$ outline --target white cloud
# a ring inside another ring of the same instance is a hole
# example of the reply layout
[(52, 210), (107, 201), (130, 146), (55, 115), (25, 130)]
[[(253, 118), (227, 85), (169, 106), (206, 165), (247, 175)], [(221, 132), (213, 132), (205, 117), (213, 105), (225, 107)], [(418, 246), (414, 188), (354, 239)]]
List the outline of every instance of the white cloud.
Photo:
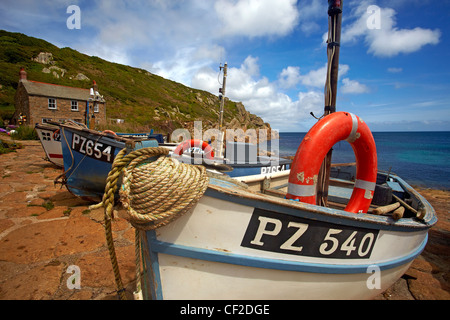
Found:
[(397, 23), (395, 19), (396, 11), (391, 8), (381, 8), (373, 5), (368, 1), (362, 1), (357, 7), (353, 9), (352, 16), (356, 18), (354, 22), (342, 28), (342, 43), (356, 41), (362, 36), (365, 42), (368, 46), (368, 52), (380, 57), (389, 57), (404, 53), (406, 54), (420, 50), (423, 46), (435, 44), (439, 43), (441, 33), (439, 29), (434, 30), (417, 27), (413, 29), (399, 29), (396, 25)]
[[(319, 88), (325, 86), (327, 71), (327, 64), (324, 65), (324, 66), (320, 68), (315, 70), (311, 70), (311, 71), (304, 75), (300, 75), (299, 77), (302, 84), (306, 86)], [(339, 78), (347, 73), (349, 69), (349, 66), (345, 64), (340, 64), (339, 67), (338, 74), (338, 78)]]
[(327, 12), (327, 6), (326, 2), (319, 0), (313, 0), (309, 1), (301, 1), (301, 8), (299, 11), (299, 21), (300, 29), (307, 35), (317, 31), (323, 29), (317, 22), (317, 19), (326, 16), (323, 14)]
[[(310, 112), (320, 116), (323, 112), (324, 100), (323, 89), (325, 85), (326, 73), (326, 65), (302, 75), (300, 71), (300, 67), (288, 66), (281, 71), (276, 81), (271, 82), (265, 77), (260, 75), (260, 66), (256, 57), (248, 56), (239, 67), (229, 67), (227, 81), (226, 96), (234, 101), (241, 101), (248, 111), (256, 114), (271, 124), (273, 128), (288, 130), (299, 128), (304, 121), (312, 119)], [(192, 87), (205, 90), (217, 95), (220, 85), (218, 81), (223, 79), (218, 77), (219, 70), (213, 70), (208, 67), (198, 70), (192, 80)], [(342, 81), (341, 92), (347, 94), (357, 94), (369, 92), (369, 87), (356, 81), (345, 77)], [(280, 90), (294, 88), (300, 84), (304, 86), (296, 95), (291, 97)], [(344, 76), (350, 69), (348, 65), (342, 64), (339, 70), (339, 75)]]
[(149, 71), (159, 75), (165, 78), (174, 80), (188, 86), (194, 85), (194, 81), (198, 81), (201, 79), (196, 79), (197, 73), (207, 68), (212, 64), (218, 61), (225, 50), (221, 47), (216, 45), (206, 46), (207, 45), (199, 47), (184, 47), (176, 51), (175, 55), (171, 58), (169, 58), (152, 63), (147, 63), (143, 65), (151, 66), (150, 67)]
[(297, 0), (278, 0), (275, 5), (273, 0), (218, 0), (215, 4), (214, 8), (219, 19), (223, 24), (222, 35), (240, 35), (252, 37), (278, 35), (285, 35), (290, 32), (297, 23), (299, 14), (296, 5)]
[(404, 70), (401, 68), (399, 68), (391, 67), (386, 70), (390, 73), (400, 73)]
[(298, 67), (288, 66), (287, 68), (283, 69), (279, 77), (278, 81), (281, 88), (283, 88), (287, 89), (295, 87), (300, 81), (300, 68)]
[(369, 88), (365, 85), (360, 83), (359, 82), (354, 80), (350, 80), (349, 78), (343, 78), (342, 83), (341, 92), (345, 94), (356, 94), (367, 93), (369, 92)]
[[(248, 111), (258, 115), (265, 121), (270, 123), (272, 128), (286, 130), (295, 130), (306, 119), (312, 119), (309, 113), (312, 112), (319, 114), (323, 109), (324, 98), (323, 93), (316, 90), (303, 91), (299, 92), (294, 100), (286, 94), (279, 91), (280, 85), (292, 85), (298, 81), (299, 73), (299, 67), (287, 67), (280, 73), (280, 77), (277, 81), (271, 82), (265, 77), (260, 75), (260, 68), (257, 57), (248, 56), (239, 67), (229, 67), (228, 72), (226, 92), (226, 96), (234, 101), (241, 101)], [(198, 70), (192, 80), (192, 86), (200, 89), (205, 90), (217, 95), (219, 86), (218, 77), (219, 70), (213, 70), (208, 67)], [(223, 80), (220, 76), (219, 81)]]

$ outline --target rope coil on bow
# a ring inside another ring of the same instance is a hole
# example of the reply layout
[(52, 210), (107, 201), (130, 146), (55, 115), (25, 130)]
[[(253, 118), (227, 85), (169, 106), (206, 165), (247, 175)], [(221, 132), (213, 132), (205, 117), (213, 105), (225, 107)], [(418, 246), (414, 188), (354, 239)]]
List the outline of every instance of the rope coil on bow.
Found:
[[(102, 200), (99, 204), (91, 206), (90, 209), (105, 208), (105, 233), (119, 295), (121, 299), (125, 299), (125, 295), (115, 252), (111, 226), (115, 196), (120, 175), (123, 174), (123, 183), (119, 192), (121, 201), (127, 212), (125, 217), (136, 229), (136, 235), (141, 230), (150, 230), (163, 226), (184, 214), (197, 203), (206, 190), (209, 180), (204, 166), (197, 166), (181, 163), (174, 159), (167, 157), (169, 150), (161, 147), (154, 147), (135, 150), (126, 155), (126, 149), (122, 149), (115, 158), (111, 170), (108, 175), (106, 182), (105, 192)], [(135, 261), (141, 260), (137, 256)], [(141, 245), (136, 241), (136, 246)], [(137, 287), (140, 289), (140, 282)]]
[(147, 230), (157, 228), (166, 224), (186, 212), (198, 201), (205, 191), (208, 183), (208, 179), (204, 166), (195, 166), (181, 163), (174, 159), (162, 157), (153, 162), (149, 162), (144, 155), (135, 159), (123, 170), (124, 174), (122, 187), (119, 193), (122, 205), (127, 209), (128, 219), (134, 227)]

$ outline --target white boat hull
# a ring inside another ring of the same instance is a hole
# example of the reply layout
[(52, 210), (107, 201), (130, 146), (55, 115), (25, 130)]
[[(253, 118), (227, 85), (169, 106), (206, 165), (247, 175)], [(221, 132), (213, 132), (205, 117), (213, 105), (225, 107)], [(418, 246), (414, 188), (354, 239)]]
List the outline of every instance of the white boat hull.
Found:
[(44, 150), (49, 161), (56, 165), (60, 167), (64, 166), (63, 160), (63, 156), (60, 137), (59, 132), (59, 128), (56, 126), (38, 126), (38, 124), (35, 128)]
[[(146, 233), (146, 242), (149, 254), (151, 296), (149, 298), (160, 299), (370, 299), (387, 289), (405, 272), (415, 257), (419, 255), (426, 244), (428, 227), (415, 225), (412, 220), (396, 226), (385, 217), (363, 214), (356, 215), (339, 210), (339, 215), (334, 214), (336, 210), (321, 208), (326, 214), (319, 214), (311, 210), (314, 206), (282, 199), (260, 203), (264, 196), (242, 192), (237, 196), (209, 188), (207, 192), (192, 210), (168, 225)], [(311, 242), (310, 236), (317, 238)]]
[(322, 299), (339, 300), (370, 299), (383, 292), (402, 276), (408, 268), (411, 262), (393, 269), (385, 270), (380, 273), (381, 283), (378, 287), (372, 282), (370, 273), (347, 274), (331, 274), (289, 271), (269, 270), (223, 263), (207, 262), (197, 259), (179, 257), (161, 254), (159, 258), (163, 269), (161, 276), (161, 282), (164, 288), (163, 298), (170, 300), (183, 300), (187, 299), (198, 300), (312, 300)]

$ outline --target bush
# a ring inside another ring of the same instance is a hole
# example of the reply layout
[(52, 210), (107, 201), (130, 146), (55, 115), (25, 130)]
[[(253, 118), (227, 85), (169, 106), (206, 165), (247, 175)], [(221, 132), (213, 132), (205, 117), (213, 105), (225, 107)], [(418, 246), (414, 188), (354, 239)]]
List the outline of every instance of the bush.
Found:
[(13, 139), (24, 140), (39, 140), (38, 136), (33, 126), (27, 125), (22, 125), (15, 129), (15, 133), (12, 133), (11, 136)]

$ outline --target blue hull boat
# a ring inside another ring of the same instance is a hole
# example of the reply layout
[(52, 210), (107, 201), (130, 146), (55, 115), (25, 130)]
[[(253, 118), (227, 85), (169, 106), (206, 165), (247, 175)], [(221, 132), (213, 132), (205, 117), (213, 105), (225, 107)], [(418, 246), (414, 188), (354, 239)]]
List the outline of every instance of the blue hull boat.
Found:
[(124, 148), (128, 148), (130, 151), (146, 147), (155, 147), (164, 142), (161, 134), (113, 134), (109, 132), (100, 132), (81, 127), (76, 127), (65, 124), (60, 124), (61, 136), (61, 145), (63, 156), (64, 174), (56, 179), (54, 183), (61, 183), (65, 185), (70, 192), (76, 196), (89, 201), (97, 201), (102, 198), (106, 182), (106, 178), (110, 170), (115, 157)]
[[(166, 147), (172, 151), (177, 145), (165, 143), (162, 134), (118, 134), (108, 131), (101, 132), (70, 124), (60, 124), (61, 136), (61, 144), (64, 167), (64, 174), (57, 178), (54, 183), (63, 183), (70, 192), (76, 196), (88, 201), (99, 201), (104, 193), (107, 175), (110, 171), (113, 162), (120, 150), (127, 148), (127, 152), (148, 147)], [(288, 171), (291, 160), (275, 157), (261, 156), (253, 157), (254, 161), (249, 161), (247, 152), (247, 160), (235, 158), (236, 153), (230, 153), (233, 159), (211, 159), (214, 161), (203, 161), (201, 155), (195, 156), (185, 153), (180, 156), (171, 155), (175, 158), (184, 163), (200, 164), (204, 165), (210, 170), (227, 173), (231, 178), (264, 174), (269, 176), (280, 171)]]

